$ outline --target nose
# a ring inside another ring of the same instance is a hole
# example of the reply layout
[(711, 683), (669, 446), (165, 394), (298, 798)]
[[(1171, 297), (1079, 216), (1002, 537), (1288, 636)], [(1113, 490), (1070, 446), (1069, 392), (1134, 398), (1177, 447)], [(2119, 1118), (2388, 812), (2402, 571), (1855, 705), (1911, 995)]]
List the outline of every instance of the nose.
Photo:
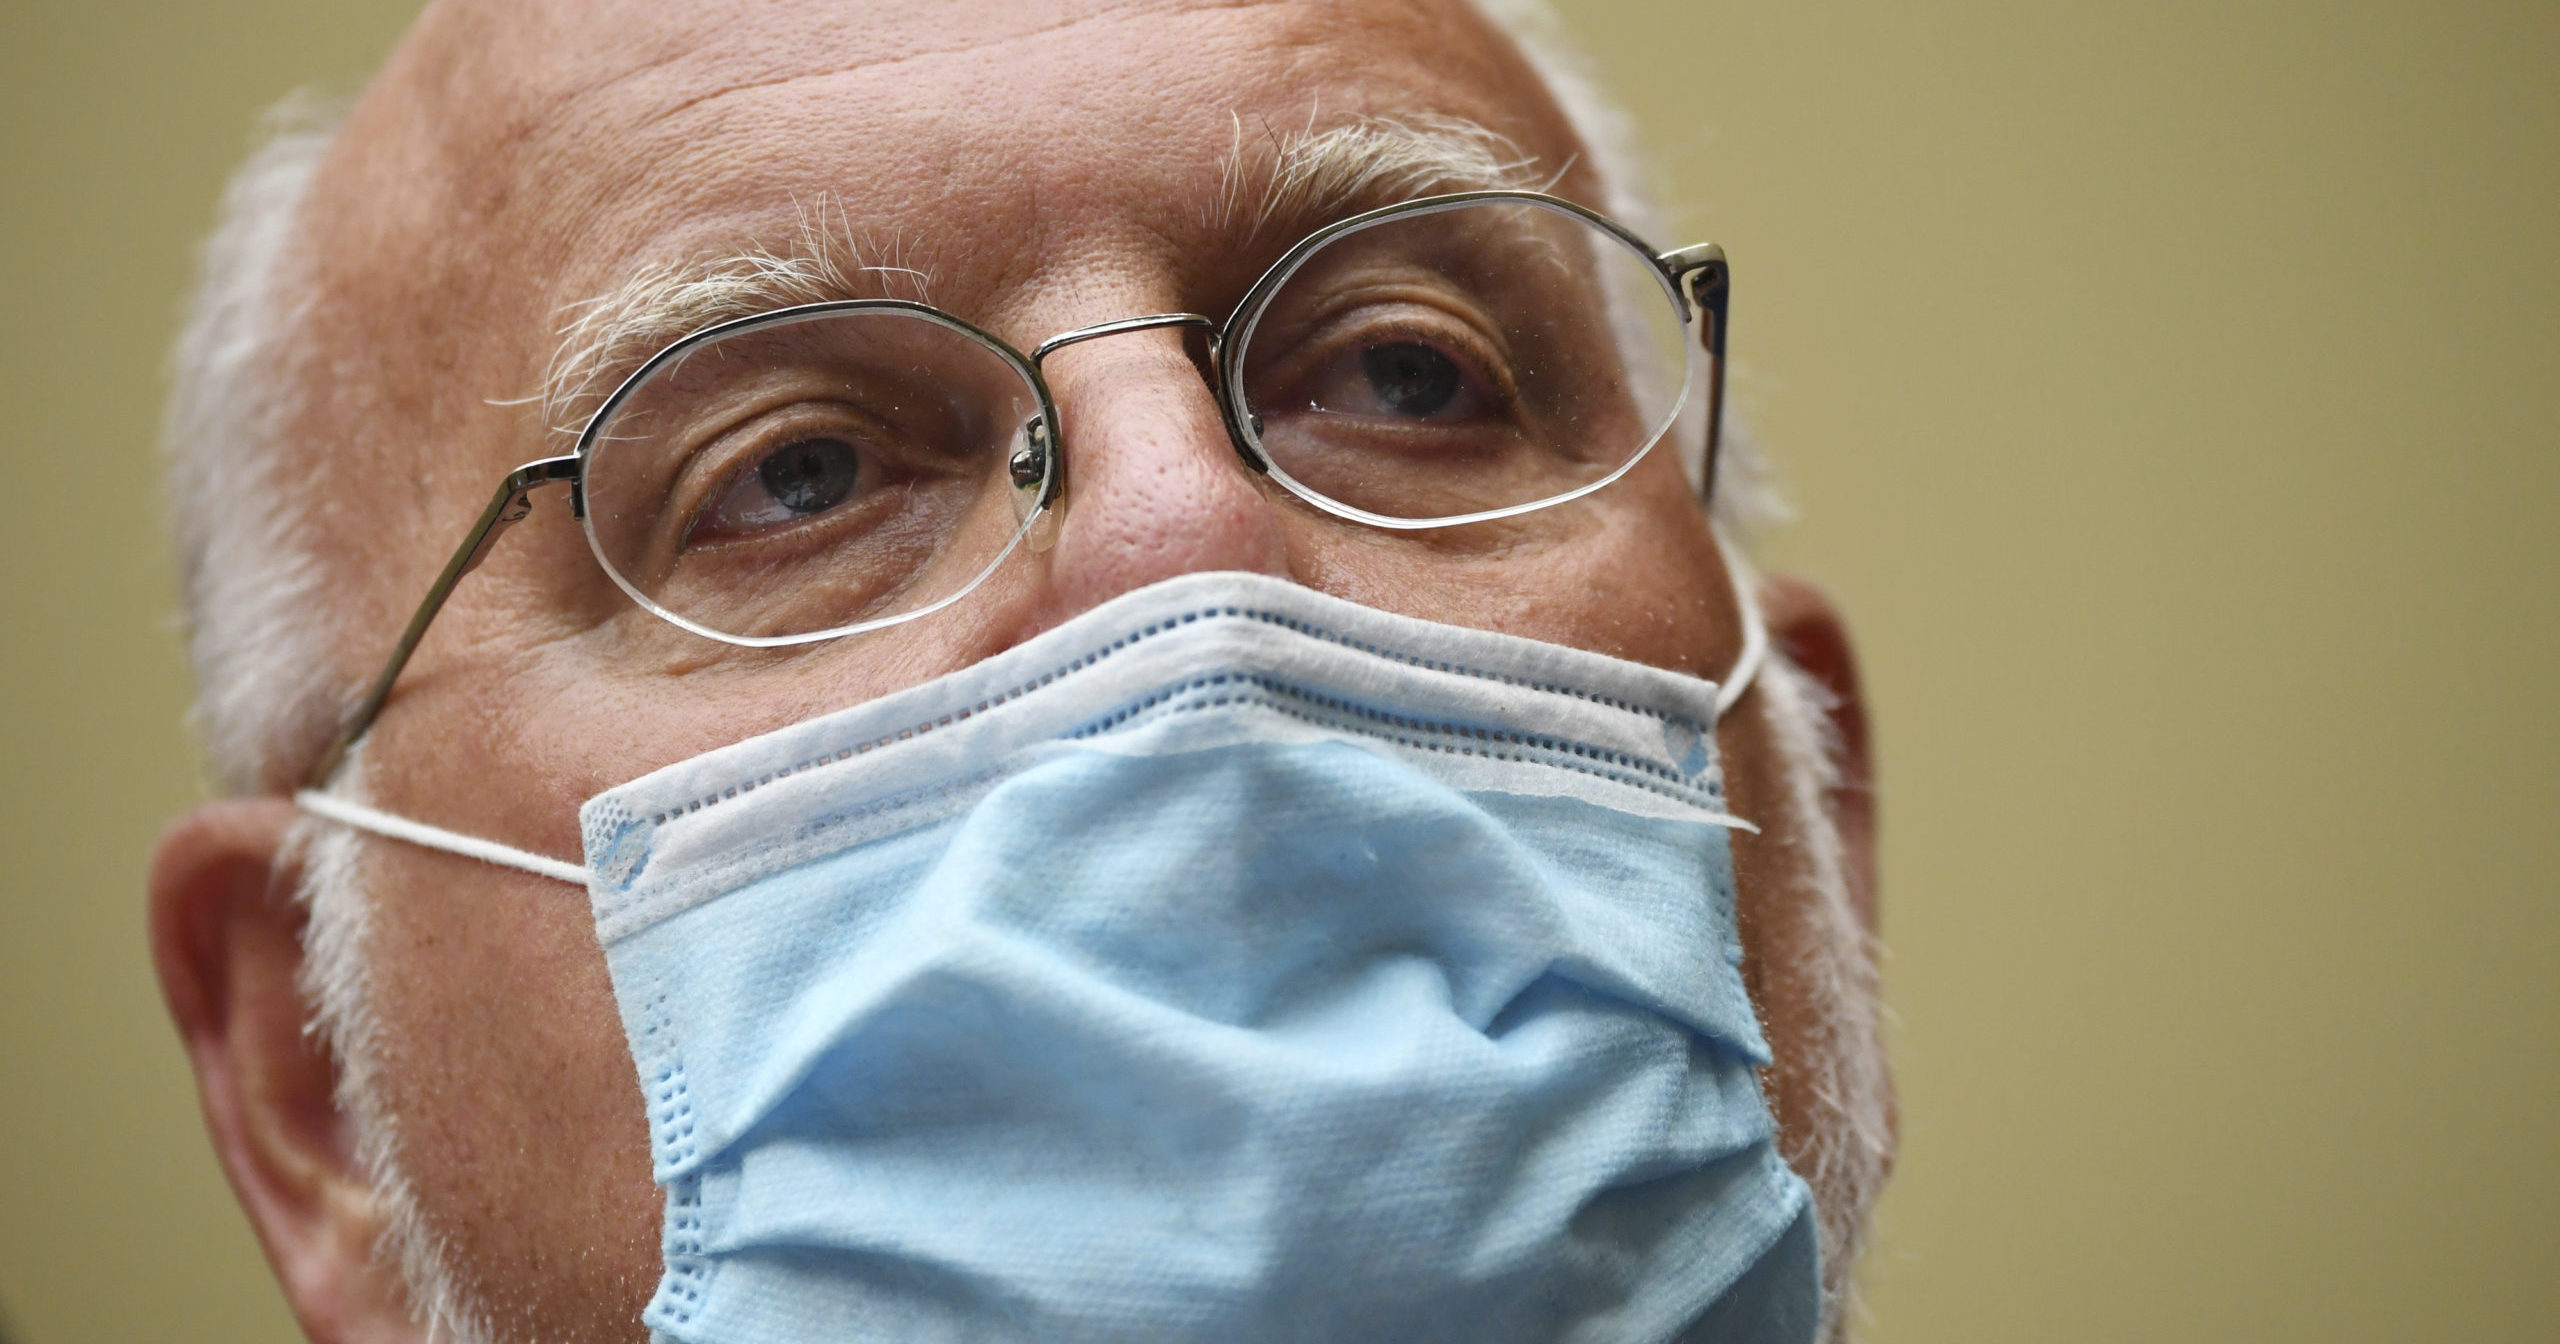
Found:
[(1289, 570), (1287, 550), (1271, 499), (1232, 447), (1217, 401), (1183, 348), (1181, 332), (1161, 329), (1131, 332), (1047, 354), (1042, 366), (1059, 410), (1067, 475), (1062, 524), (1048, 558), (1052, 621), (1064, 619), (1129, 591), (1180, 574), (1213, 570), (1248, 570), (1285, 577)]

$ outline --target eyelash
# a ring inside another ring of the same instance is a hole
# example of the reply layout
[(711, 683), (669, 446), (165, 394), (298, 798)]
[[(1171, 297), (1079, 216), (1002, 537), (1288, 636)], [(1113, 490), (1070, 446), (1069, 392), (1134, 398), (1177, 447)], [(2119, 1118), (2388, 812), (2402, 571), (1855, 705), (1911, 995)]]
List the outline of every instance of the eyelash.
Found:
[[(688, 483), (708, 473), (708, 483), (678, 512), (683, 519), (677, 550), (697, 549), (694, 539), (706, 515), (727, 499), (749, 473), (757, 471), (775, 454), (797, 442), (822, 437), (845, 439), (862, 453), (875, 438), (852, 426), (860, 417), (849, 408), (833, 408), (838, 414), (820, 418), (806, 402), (761, 413), (744, 424), (716, 434), (681, 467), (673, 492), (680, 500), (688, 492)], [(832, 508), (757, 535), (770, 536), (841, 513), (842, 508)], [(715, 545), (745, 538), (723, 538), (702, 544)], [(715, 456), (720, 460), (709, 469), (700, 464)], [(869, 454), (875, 462), (880, 456), (874, 449)]]
[[(1487, 413), (1505, 414), (1516, 404), (1520, 392), (1507, 361), (1477, 323), (1451, 313), (1445, 321), (1434, 322), (1405, 316), (1358, 328), (1338, 311), (1310, 322), (1310, 338), (1294, 342), (1282, 365), (1269, 374), (1281, 386), (1293, 386), (1330, 365), (1333, 360), (1353, 356), (1362, 348), (1384, 344), (1408, 343), (1434, 350), (1454, 362), (1471, 384), (1485, 395)], [(1353, 340), (1335, 340), (1335, 334), (1348, 326)], [(1343, 305), (1355, 318), (1362, 305)]]

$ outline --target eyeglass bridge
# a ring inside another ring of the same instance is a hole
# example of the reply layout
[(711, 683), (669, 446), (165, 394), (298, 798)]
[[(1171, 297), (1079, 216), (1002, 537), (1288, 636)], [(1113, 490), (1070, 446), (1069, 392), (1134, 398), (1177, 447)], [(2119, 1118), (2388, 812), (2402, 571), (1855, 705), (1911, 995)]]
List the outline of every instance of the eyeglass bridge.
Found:
[(1206, 332), (1213, 361), (1218, 350), (1221, 327), (1216, 320), (1197, 313), (1178, 312), (1146, 315), (1100, 323), (1058, 334), (1040, 343), (1030, 354), (1030, 361), (1037, 367), (1049, 354), (1067, 346), (1107, 336), (1142, 330), (1178, 326), (1198, 329)]

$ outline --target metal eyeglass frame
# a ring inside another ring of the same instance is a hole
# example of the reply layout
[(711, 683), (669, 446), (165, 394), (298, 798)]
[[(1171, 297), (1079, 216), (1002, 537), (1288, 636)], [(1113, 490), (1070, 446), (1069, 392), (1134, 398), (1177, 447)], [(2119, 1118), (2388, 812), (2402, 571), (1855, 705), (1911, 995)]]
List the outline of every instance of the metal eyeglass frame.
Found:
[[(1374, 514), (1327, 498), (1277, 468), (1260, 446), (1258, 418), (1244, 408), (1243, 370), (1237, 357), (1268, 299), (1308, 255), (1334, 239), (1390, 219), (1425, 215), (1491, 201), (1520, 202), (1559, 211), (1598, 228), (1651, 262), (1683, 323), (1698, 316), (1708, 365), (1702, 502), (1712, 500), (1719, 452), (1730, 273), (1722, 248), (1711, 242), (1660, 253), (1619, 222), (1573, 202), (1543, 192), (1492, 190), (1434, 195), (1355, 214), (1309, 234), (1264, 271), (1223, 323), (1196, 312), (1151, 314), (1089, 325), (1051, 336), (1025, 355), (995, 335), (931, 306), (902, 300), (844, 300), (793, 306), (713, 325), (672, 342), (628, 375), (587, 421), (572, 453), (529, 462), (509, 472), (425, 595), (385, 664), (308, 777), (309, 787), (323, 787), (380, 713), (401, 671), (461, 578), (481, 563), (507, 528), (529, 515), (536, 490), (568, 483), (573, 517), (585, 521), (584, 473), (601, 428), (629, 394), (666, 363), (718, 338), (750, 328), (832, 312), (901, 309), (968, 334), (1011, 363), (1036, 394), (1041, 410), (1023, 454), (1039, 453), (1043, 460), (1011, 464), (1017, 481), (1035, 471), (1047, 480), (1032, 514), (1051, 507), (1063, 494), (1065, 473), (1057, 408), (1040, 369), (1047, 356), (1065, 347), (1105, 336), (1166, 327), (1197, 329), (1205, 334), (1215, 375), (1212, 386), (1233, 446), (1244, 463), (1327, 513), (1371, 525), (1399, 530), (1444, 527), (1523, 513), (1581, 497), (1616, 480), (1652, 449), (1650, 442), (1610, 474), (1573, 490), (1531, 503), (1471, 514), (1420, 520)], [(633, 592), (654, 614), (711, 639), (745, 642), (680, 618)], [(865, 627), (753, 642), (760, 645), (811, 642), (861, 632)], [(931, 613), (974, 590), (975, 580), (955, 594), (895, 618), (901, 622)], [(599, 554), (598, 561), (628, 592), (630, 587)]]

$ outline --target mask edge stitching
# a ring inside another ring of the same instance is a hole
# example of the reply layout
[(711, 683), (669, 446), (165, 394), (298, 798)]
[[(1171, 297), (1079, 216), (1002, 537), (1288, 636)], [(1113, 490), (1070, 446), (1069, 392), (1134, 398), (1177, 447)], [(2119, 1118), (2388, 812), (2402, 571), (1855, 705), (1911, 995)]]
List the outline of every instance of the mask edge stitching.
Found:
[[(1507, 730), (1471, 728), (1459, 724), (1392, 715), (1275, 679), (1247, 673), (1220, 673), (1158, 691), (1062, 735), (1060, 740), (1079, 740), (1107, 732), (1179, 696), (1210, 686), (1242, 682), (1276, 696), (1301, 700), (1391, 728), (1490, 742), (1502, 742), (1592, 760), (1655, 778), (1659, 783), (1621, 778), (1565, 761), (1534, 761), (1525, 756), (1417, 740), (1349, 725), (1328, 724), (1314, 716), (1274, 704), (1268, 708), (1320, 726), (1342, 727), (1414, 748), (1553, 766), (1664, 794), (1692, 804), (1701, 796), (1722, 805), (1721, 788), (1688, 786), (1675, 772), (1610, 749), (1567, 739)], [(1249, 700), (1244, 696), (1229, 696), (1171, 708), (1168, 712), (1188, 712)]]
[(1696, 730), (1702, 727), (1688, 720), (1587, 691), (1498, 674), (1444, 660), (1424, 659), (1393, 651), (1279, 612), (1234, 606), (1197, 609), (1156, 620), (1002, 691), (983, 697), (975, 705), (767, 772), (756, 779), (665, 808), (650, 818), (654, 826), (713, 805), (768, 783), (916, 737), (1015, 700), (1070, 673), (1084, 670), (1121, 651), (1200, 620), (1220, 617), (1253, 620), (1427, 671), (1438, 671), (1547, 694), (1559, 694), (1665, 723), (1677, 722)]

